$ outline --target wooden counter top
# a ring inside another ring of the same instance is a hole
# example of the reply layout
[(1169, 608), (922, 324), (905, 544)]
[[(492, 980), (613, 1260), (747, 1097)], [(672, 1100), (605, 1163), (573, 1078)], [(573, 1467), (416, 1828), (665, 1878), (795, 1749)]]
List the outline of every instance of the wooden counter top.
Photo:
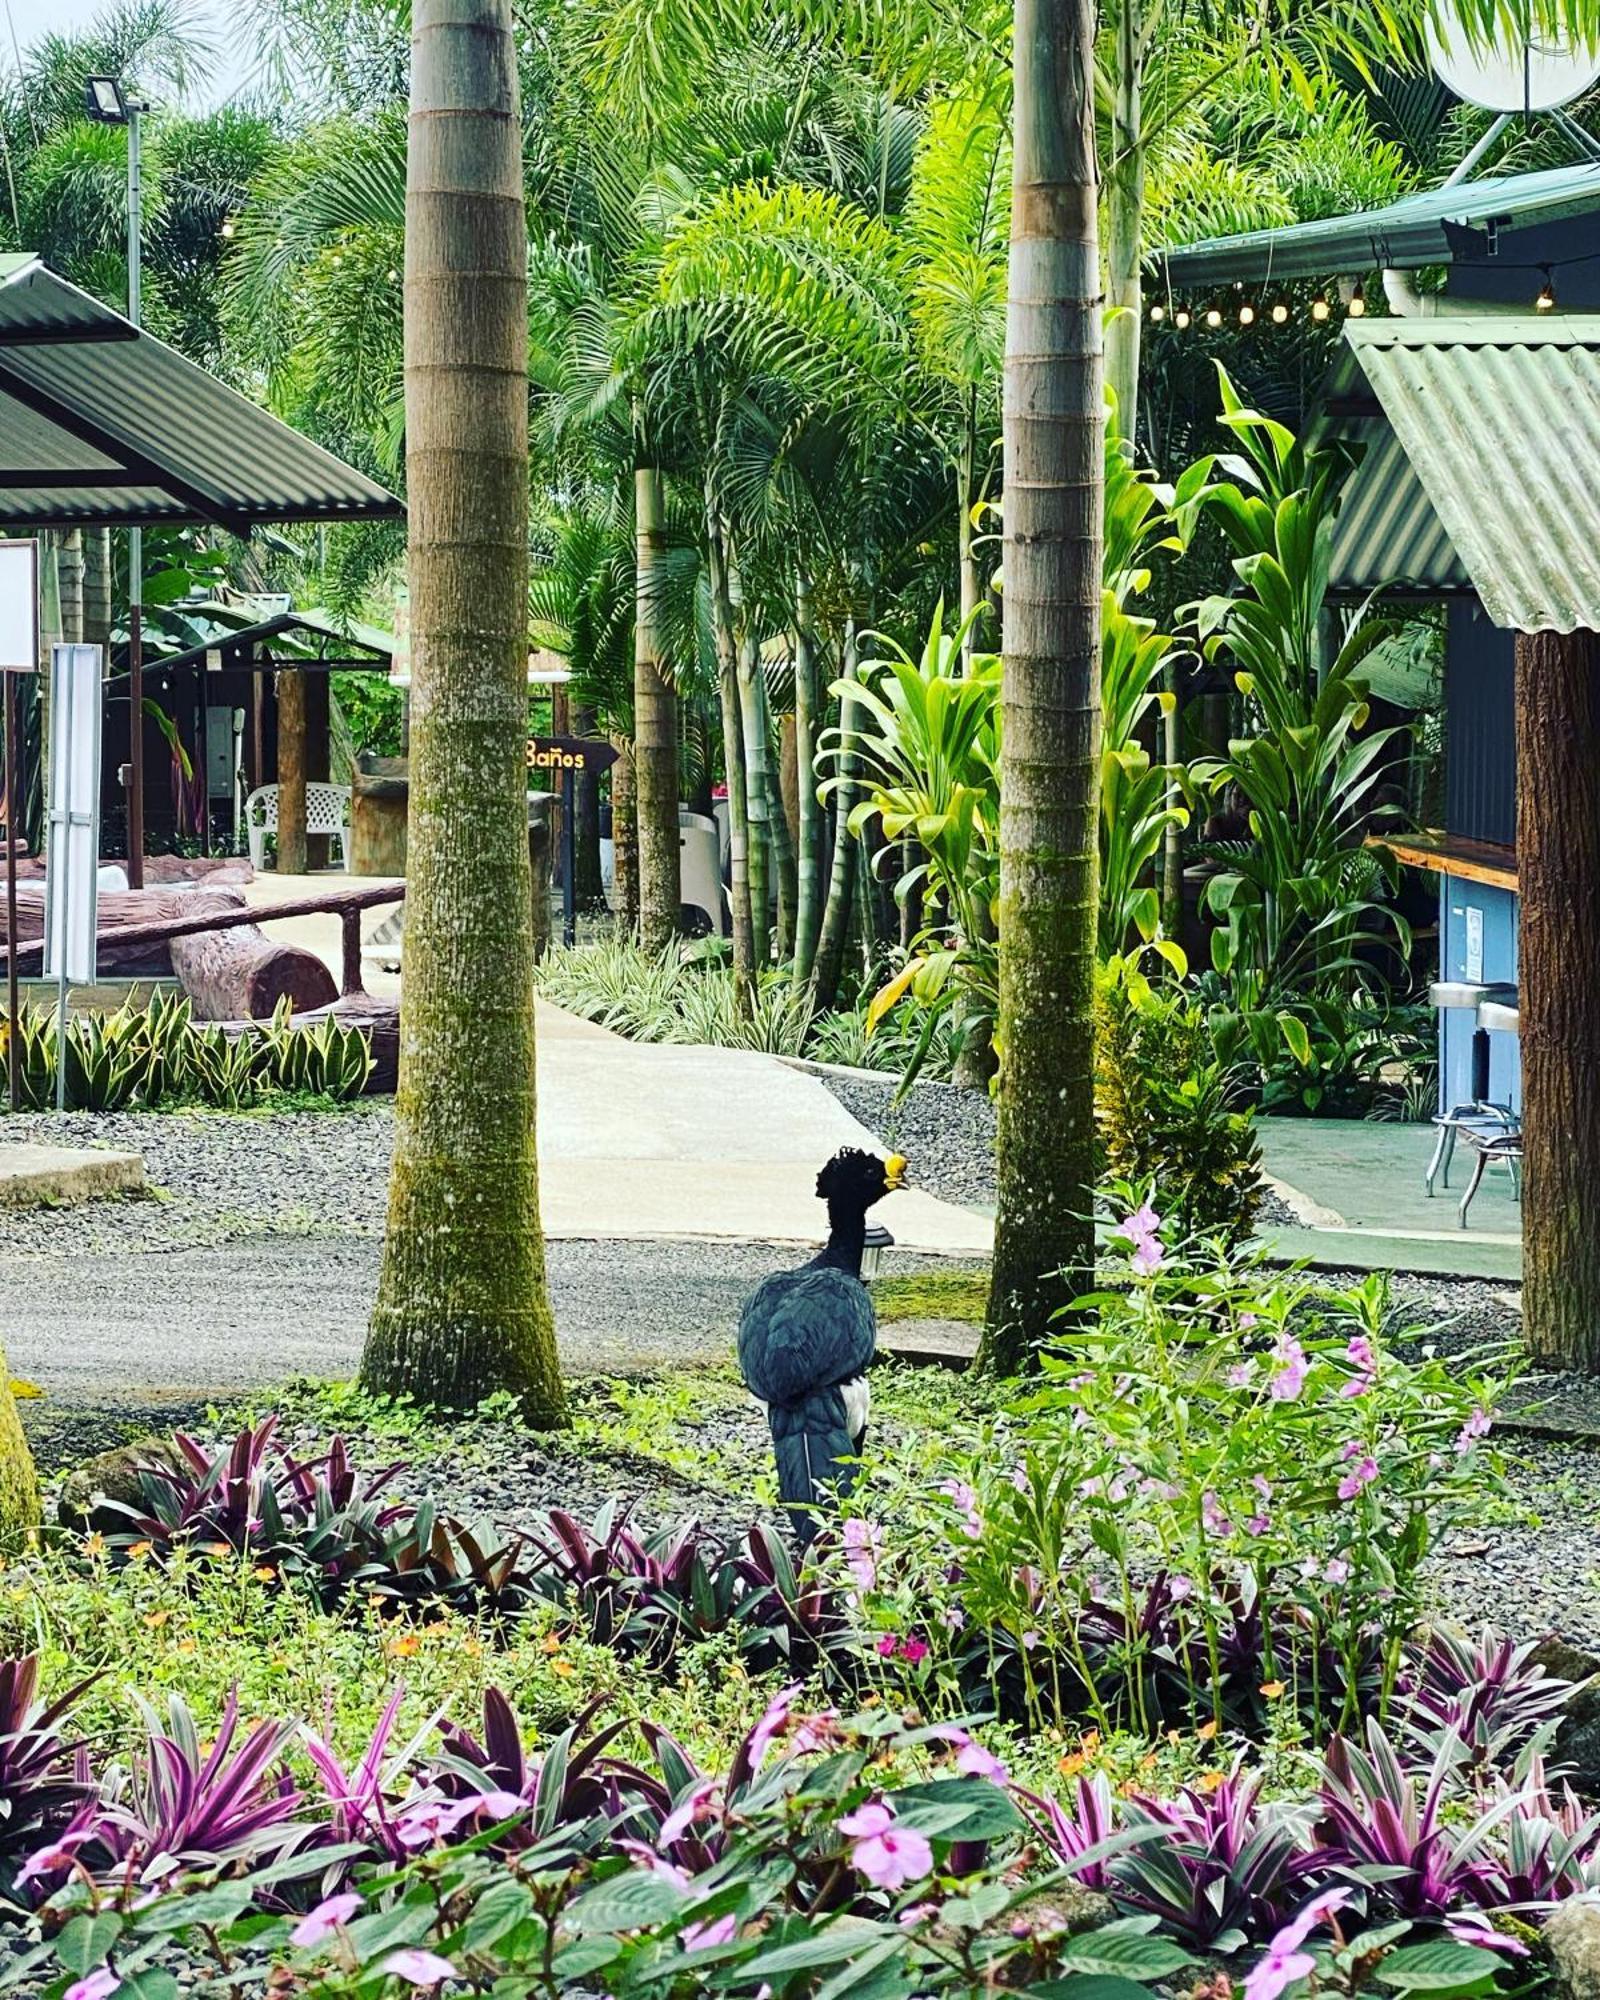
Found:
[(1514, 891), (1519, 887), (1514, 848), (1431, 830), (1422, 833), (1393, 836), (1373, 836), (1368, 844), (1384, 847), (1405, 865)]

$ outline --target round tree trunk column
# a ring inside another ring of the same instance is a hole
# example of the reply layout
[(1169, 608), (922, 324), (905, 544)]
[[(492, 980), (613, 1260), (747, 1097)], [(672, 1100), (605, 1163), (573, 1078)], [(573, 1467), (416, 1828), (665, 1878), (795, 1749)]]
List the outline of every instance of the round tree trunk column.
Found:
[(1518, 634), (1515, 655), (1520, 923), (1518, 972), (1525, 1165), (1523, 1210), (1524, 1328), (1529, 1350), (1547, 1367), (1600, 1371), (1600, 1007), (1600, 634)]
[(276, 677), (278, 721), (278, 804), (277, 867), (279, 874), (300, 875), (307, 873), (307, 709), (305, 675), (297, 670), (280, 670)]
[(406, 871), (409, 786), (407, 758), (385, 758), (362, 752), (352, 779), (352, 872), (358, 876), (403, 877)]

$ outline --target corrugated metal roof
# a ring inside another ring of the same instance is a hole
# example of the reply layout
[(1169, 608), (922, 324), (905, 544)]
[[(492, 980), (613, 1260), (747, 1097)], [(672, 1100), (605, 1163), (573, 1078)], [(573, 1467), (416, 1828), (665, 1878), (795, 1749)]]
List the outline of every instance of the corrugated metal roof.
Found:
[(1382, 268), (1411, 269), (1452, 260), (1451, 231), (1457, 227), (1482, 229), (1492, 222), (1525, 226), (1600, 209), (1600, 163), (1583, 164), (1427, 190), (1374, 210), (1212, 240), (1169, 249), (1157, 259), (1158, 279), (1178, 291), (1236, 281), (1266, 281), (1358, 275)]
[(1600, 629), (1600, 314), (1533, 317), (1407, 318), (1351, 322), (1345, 336), (1493, 624), (1522, 631)]
[(1367, 426), (1364, 457), (1347, 484), (1333, 531), (1331, 585), (1339, 593), (1364, 593), (1385, 586), (1435, 595), (1471, 589), (1470, 580), (1430, 499), (1408, 461), (1403, 446), (1386, 425)]
[(0, 525), (11, 527), (208, 521), (239, 533), (268, 522), (396, 517), (403, 509), (392, 494), (29, 256), (0, 257)]

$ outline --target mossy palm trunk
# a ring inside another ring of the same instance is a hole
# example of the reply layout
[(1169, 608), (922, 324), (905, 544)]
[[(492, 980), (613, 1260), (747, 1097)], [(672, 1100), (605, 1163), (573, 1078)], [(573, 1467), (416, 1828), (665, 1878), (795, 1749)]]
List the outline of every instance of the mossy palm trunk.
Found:
[(1534, 1357), (1546, 1367), (1600, 1374), (1600, 1237), (1594, 1205), (1600, 1182), (1600, 1062), (1596, 1031), (1596, 937), (1600, 935), (1600, 634), (1581, 631), (1518, 635), (1515, 666), (1518, 785), (1519, 1003), (1526, 1175), (1523, 1204), (1523, 1306), (1525, 1339)]
[(820, 930), (822, 830), (815, 769), (817, 696), (815, 646), (810, 619), (810, 589), (803, 573), (796, 580), (794, 648), (795, 662), (794, 736), (797, 798), (796, 907), (792, 981), (797, 992), (804, 990), (810, 978)]
[(678, 815), (678, 758), (676, 696), (663, 668), (664, 646), (661, 633), (661, 570), (666, 550), (665, 483), (658, 467), (639, 467), (635, 474), (636, 584), (634, 683), (636, 792), (640, 935), (643, 948), (654, 953), (665, 948), (678, 933), (681, 902)]
[(1093, 0), (1015, 0), (1014, 170), (1004, 411), (1005, 497), (999, 1041), (1003, 1054), (998, 1108), (996, 1234), (985, 1361), (1008, 1372), (1026, 1364), (1057, 1311), (1085, 1287), (1093, 1261), (1093, 980), (1097, 924), (1097, 797), (1103, 421), (1093, 108)]
[(517, 73), (509, 0), (414, 0), (405, 288), (405, 386), (412, 663), (408, 909), (395, 1151), (379, 1289), (361, 1370), (365, 1387), (450, 1407), (470, 1407), (494, 1391), (515, 1393), (531, 1422), (554, 1425), (564, 1416), (538, 1206), (531, 894), (525, 791), (527, 556), (526, 246)]

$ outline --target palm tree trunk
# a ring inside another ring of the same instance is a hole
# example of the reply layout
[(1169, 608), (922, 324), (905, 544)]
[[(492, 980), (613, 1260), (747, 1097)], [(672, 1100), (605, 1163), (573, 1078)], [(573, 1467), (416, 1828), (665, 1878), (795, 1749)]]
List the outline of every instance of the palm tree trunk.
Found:
[(57, 557), (62, 632), (64, 643), (81, 643), (84, 639), (85, 544), (83, 529), (75, 527), (62, 532)]
[(814, 637), (811, 627), (809, 581), (802, 572), (796, 579), (795, 660), (795, 745), (798, 810), (795, 934), (792, 981), (797, 992), (809, 981), (816, 954), (821, 914), (821, 808), (817, 797), (815, 769), (817, 689)]
[(958, 556), (963, 662), (969, 669), (976, 644), (976, 620), (971, 617), (982, 597), (979, 567), (974, 545), (975, 535), (972, 519), (976, 449), (975, 392), (969, 392), (964, 420), (964, 436), (956, 467), (958, 515)]
[[(576, 820), (575, 831), (575, 891), (578, 910), (603, 910), (605, 906), (600, 838), (599, 779), (595, 773), (586, 771), (578, 774), (575, 789)], [(593, 738), (597, 725), (596, 713), (592, 708), (583, 707), (574, 709), (573, 733), (582, 738)]]
[[(857, 750), (854, 705), (843, 703), (840, 716), (840, 745), (836, 768), (839, 782), (832, 794), (835, 822), (830, 876), (811, 979), (810, 1005), (813, 1012), (831, 1008), (835, 1003), (854, 901), (854, 877), (858, 859), (858, 843), (846, 825), (856, 800)], [(857, 678), (857, 645), (854, 618), (846, 622), (841, 678), (849, 682)]]
[(82, 592), (83, 639), (87, 643), (109, 647), (112, 612), (113, 571), (109, 528), (90, 528), (84, 535), (84, 566)]
[(636, 774), (632, 740), (619, 734), (610, 739), (619, 756), (611, 768), (611, 792), (613, 852), (613, 902), (615, 915), (623, 931), (631, 935), (640, 921), (639, 845)]
[(405, 983), (394, 1157), (378, 1291), (361, 1370), (367, 1389), (469, 1410), (495, 1391), (513, 1392), (530, 1422), (549, 1427), (565, 1419), (539, 1212), (531, 889), (525, 786), (528, 501), (526, 247), (518, 73), (509, 0), (414, 0), (405, 241), (405, 401), (412, 670), (411, 801)]
[(748, 862), (754, 962), (759, 971), (769, 963), (771, 944), (769, 927), (772, 886), (772, 847), (769, 816), (770, 794), (770, 761), (758, 683), (762, 672), (757, 641), (749, 624), (748, 619), (738, 644), (738, 696), (744, 743), (749, 854)]
[(661, 570), (666, 548), (664, 481), (659, 467), (641, 466), (635, 472), (636, 580), (634, 680), (636, 798), (638, 826), (640, 933), (643, 949), (659, 953), (678, 934), (681, 903), (678, 810), (679, 789), (676, 696), (662, 669), (664, 646), (661, 628)]
[(1114, 396), (1119, 434), (1131, 443), (1138, 433), (1138, 399), (1143, 303), (1141, 269), (1141, 246), (1145, 201), (1145, 162), (1142, 129), (1143, 50), (1139, 0), (1117, 0), (1115, 68), (1110, 140), (1112, 157), (1107, 176), (1107, 276), (1111, 313), (1106, 330), (1106, 377)]
[(739, 1005), (747, 1012), (752, 1008), (756, 960), (749, 869), (749, 839), (745, 766), (738, 680), (737, 641), (728, 581), (725, 547), (719, 521), (708, 497), (707, 514), (707, 550), (713, 632), (718, 664), (718, 686), (729, 816), (730, 884), (735, 990)]
[(777, 899), (776, 956), (780, 963), (787, 963), (792, 955), (795, 932), (795, 907), (797, 888), (796, 855), (783, 791), (782, 746), (779, 742), (779, 763), (773, 760), (774, 733), (769, 694), (764, 674), (758, 670), (755, 679), (759, 730), (766, 752), (767, 821), (771, 864)]
[(999, 1036), (1004, 1055), (998, 1105), (997, 1220), (984, 1361), (1007, 1371), (1025, 1364), (1059, 1311), (1089, 1286), (1095, 1248), (1090, 1210), (1094, 1173), (1092, 989), (1097, 927), (1097, 797), (1103, 423), (1093, 107), (1093, 0), (1015, 0), (1014, 171), (1005, 389), (1005, 541)]

